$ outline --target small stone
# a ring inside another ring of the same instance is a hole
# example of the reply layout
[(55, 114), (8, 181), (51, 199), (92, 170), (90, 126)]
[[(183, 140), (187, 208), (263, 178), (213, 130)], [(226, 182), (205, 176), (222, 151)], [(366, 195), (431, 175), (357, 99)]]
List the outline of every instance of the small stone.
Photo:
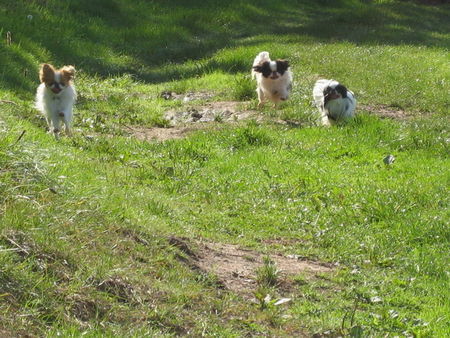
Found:
[(203, 116), (204, 115), (198, 112), (199, 111), (195, 111), (191, 113), (191, 117), (195, 119), (201, 119)]
[(383, 160), (383, 161), (386, 165), (390, 165), (395, 161), (395, 157), (393, 155), (390, 155), (386, 156)]
[(370, 299), (371, 303), (380, 303), (382, 302), (382, 298), (377, 296), (372, 297)]
[(166, 100), (174, 99), (173, 98), (173, 93), (168, 91), (163, 91), (165, 92), (162, 92), (160, 96)]

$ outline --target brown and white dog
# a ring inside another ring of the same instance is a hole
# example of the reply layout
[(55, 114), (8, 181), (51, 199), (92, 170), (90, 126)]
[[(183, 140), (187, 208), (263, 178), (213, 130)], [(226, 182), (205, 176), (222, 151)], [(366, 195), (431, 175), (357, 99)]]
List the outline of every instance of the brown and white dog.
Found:
[(39, 76), (41, 83), (37, 89), (35, 105), (38, 110), (45, 116), (50, 132), (53, 132), (56, 138), (58, 137), (62, 123), (65, 125), (65, 131), (67, 135), (71, 136), (71, 127), (73, 115), (73, 108), (76, 98), (76, 91), (72, 82), (75, 74), (75, 68), (72, 66), (65, 66), (58, 70), (49, 64), (43, 64), (40, 69)]
[(262, 52), (258, 54), (254, 60), (252, 70), (252, 78), (256, 78), (257, 82), (257, 91), (259, 103), (258, 105), (260, 108), (267, 99), (273, 102), (275, 106), (278, 102), (287, 100), (290, 94), (292, 87), (292, 80), (293, 76), (289, 66), (289, 62), (285, 60), (279, 59), (272, 61), (269, 56), (269, 52)]

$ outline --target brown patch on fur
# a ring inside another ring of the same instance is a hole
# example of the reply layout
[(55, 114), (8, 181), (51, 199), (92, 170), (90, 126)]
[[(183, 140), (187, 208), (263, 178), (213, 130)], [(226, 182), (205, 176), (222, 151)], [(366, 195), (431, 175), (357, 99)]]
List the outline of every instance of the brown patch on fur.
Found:
[(61, 82), (65, 84), (67, 86), (74, 77), (75, 73), (75, 69), (73, 66), (69, 65), (70, 66), (66, 66), (62, 67), (59, 71), (61, 72)]
[(40, 69), (39, 76), (41, 83), (45, 83), (49, 85), (53, 82), (54, 82), (55, 74), (56, 70), (55, 69), (52, 65), (48, 64), (43, 64)]
[(55, 80), (55, 74), (56, 72), (60, 72), (61, 76), (61, 81), (64, 85), (68, 85), (69, 84), (71, 80), (73, 80), (75, 73), (75, 69), (72, 65), (62, 67), (61, 69), (57, 70), (52, 65), (48, 64), (42, 64), (41, 67), (39, 74), (40, 80), (42, 83), (46, 83), (47, 85), (51, 85)]

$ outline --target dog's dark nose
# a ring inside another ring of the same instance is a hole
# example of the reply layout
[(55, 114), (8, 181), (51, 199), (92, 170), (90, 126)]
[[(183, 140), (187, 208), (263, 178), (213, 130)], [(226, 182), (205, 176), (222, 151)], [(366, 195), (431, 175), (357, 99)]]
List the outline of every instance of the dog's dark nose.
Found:
[(59, 83), (55, 82), (51, 84), (51, 88), (52, 92), (56, 93), (56, 94), (60, 92), (62, 89)]
[(270, 77), (272, 79), (277, 79), (279, 77), (277, 73), (277, 72), (274, 71), (274, 73), (273, 71)]

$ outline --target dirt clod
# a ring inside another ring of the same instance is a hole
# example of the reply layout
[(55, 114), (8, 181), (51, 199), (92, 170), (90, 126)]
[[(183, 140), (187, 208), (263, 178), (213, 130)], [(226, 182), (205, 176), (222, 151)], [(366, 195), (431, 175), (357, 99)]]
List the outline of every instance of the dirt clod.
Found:
[(91, 299), (84, 295), (78, 294), (74, 294), (67, 298), (67, 302), (70, 306), (69, 310), (72, 315), (76, 318), (82, 322), (88, 322), (88, 321), (99, 317), (103, 317), (108, 310), (108, 306), (102, 302), (97, 299)]
[(130, 302), (133, 298), (135, 291), (132, 285), (125, 280), (119, 277), (113, 277), (102, 281), (97, 285), (97, 289), (101, 291), (106, 292), (116, 297), (121, 302)]

